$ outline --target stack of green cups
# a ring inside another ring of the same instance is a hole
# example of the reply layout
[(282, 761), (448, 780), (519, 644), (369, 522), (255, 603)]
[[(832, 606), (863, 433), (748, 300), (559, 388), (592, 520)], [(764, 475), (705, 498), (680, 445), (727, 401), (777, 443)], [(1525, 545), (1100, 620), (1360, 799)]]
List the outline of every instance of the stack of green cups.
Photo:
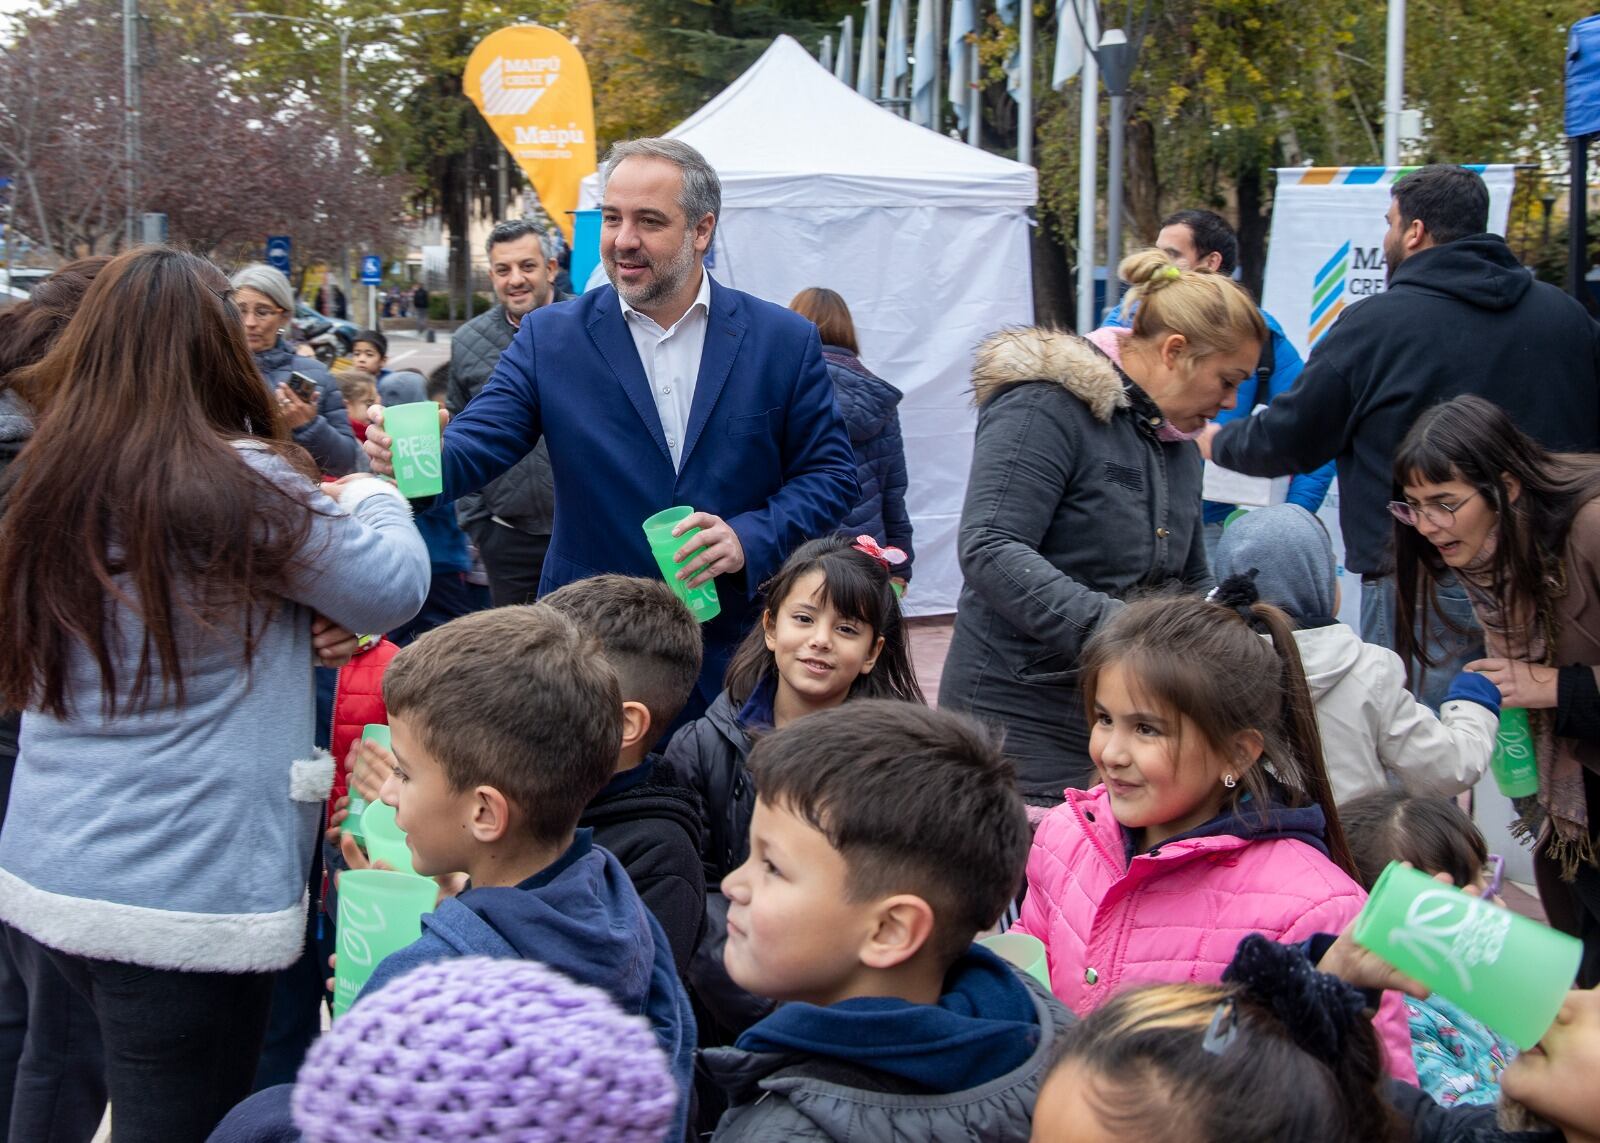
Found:
[[(361, 818), (369, 804), (356, 788), (351, 775), (347, 775), (347, 790), (349, 799), (346, 817), (344, 821), (342, 833), (354, 836), (358, 841), (364, 840)], [(386, 749), (392, 748), (390, 729), (387, 724), (365, 724), (362, 733), (362, 741), (375, 741)]]
[(720, 614), (720, 603), (714, 581), (709, 581), (694, 589), (687, 588), (686, 581), (676, 578), (680, 567), (674, 560), (675, 553), (700, 529), (690, 529), (680, 536), (672, 536), (672, 528), (696, 511), (690, 507), (678, 506), (652, 515), (642, 523), (652, 553), (664, 578), (674, 592), (685, 604), (698, 621), (703, 623)]
[(1581, 941), (1444, 884), (1419, 871), (1396, 862), (1385, 868), (1355, 924), (1353, 939), (1402, 972), (1453, 1002), (1525, 1051), (1537, 1044), (1554, 1020), (1576, 976), (1582, 952)]
[(411, 874), (368, 869), (348, 870), (340, 875), (334, 990), (334, 1015), (336, 1019), (349, 1009), (381, 960), (420, 938), (420, 917), (434, 909), (438, 888), (432, 880)]

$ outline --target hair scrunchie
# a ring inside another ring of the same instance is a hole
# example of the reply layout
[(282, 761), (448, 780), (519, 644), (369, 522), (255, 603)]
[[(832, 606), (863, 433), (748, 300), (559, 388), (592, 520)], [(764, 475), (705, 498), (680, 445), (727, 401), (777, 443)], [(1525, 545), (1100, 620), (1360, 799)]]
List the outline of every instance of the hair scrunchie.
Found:
[(1166, 280), (1177, 280), (1181, 278), (1182, 272), (1178, 266), (1174, 265), (1166, 265), (1156, 271), (1153, 277)]
[(1222, 978), (1223, 983), (1237, 986), (1244, 995), (1269, 1009), (1303, 1050), (1332, 1066), (1342, 1057), (1348, 1031), (1362, 1018), (1367, 1003), (1359, 990), (1336, 977), (1317, 971), (1299, 946), (1280, 944), (1254, 933), (1242, 941)]
[(1208, 597), (1212, 601), (1236, 611), (1246, 624), (1256, 631), (1260, 629), (1260, 622), (1253, 609), (1260, 600), (1260, 596), (1256, 581), (1259, 572), (1259, 568), (1251, 568), (1246, 571), (1231, 576), (1221, 582)]

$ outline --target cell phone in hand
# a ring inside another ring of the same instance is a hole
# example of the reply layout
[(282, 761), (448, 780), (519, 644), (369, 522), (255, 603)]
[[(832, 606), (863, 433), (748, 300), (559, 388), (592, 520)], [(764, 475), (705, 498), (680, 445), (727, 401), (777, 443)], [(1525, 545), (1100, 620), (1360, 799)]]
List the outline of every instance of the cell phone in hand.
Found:
[(314, 379), (298, 371), (294, 371), (289, 374), (287, 384), (290, 389), (299, 399), (309, 402), (314, 402), (320, 392), (320, 387)]

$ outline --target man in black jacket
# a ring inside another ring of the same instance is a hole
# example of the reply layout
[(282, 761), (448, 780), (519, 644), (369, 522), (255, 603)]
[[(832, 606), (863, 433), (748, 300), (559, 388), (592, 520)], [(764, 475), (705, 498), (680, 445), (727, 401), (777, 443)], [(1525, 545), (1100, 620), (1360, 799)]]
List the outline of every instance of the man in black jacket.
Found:
[[(460, 499), (457, 519), (477, 546), (487, 571), (493, 606), (533, 603), (551, 534), (554, 508), (553, 483), (546, 445), (541, 439), (529, 455), (478, 493)], [(533, 223), (520, 219), (499, 223), (491, 232), (486, 243), (492, 287), (498, 304), (459, 328), (452, 340), (447, 410), (455, 418), (487, 382), (523, 318), (534, 310), (569, 296), (556, 294), (552, 285), (556, 263), (544, 234)]]
[[(1330, 459), (1336, 459), (1346, 567), (1362, 576), (1362, 634), (1369, 641), (1393, 647), (1392, 527), (1385, 503), (1398, 497), (1390, 471), (1395, 450), (1422, 410), (1462, 394), (1477, 394), (1505, 408), (1518, 425), (1550, 450), (1600, 450), (1600, 329), (1578, 303), (1519, 264), (1502, 237), (1487, 234), (1489, 192), (1476, 172), (1438, 163), (1418, 170), (1394, 183), (1384, 243), (1388, 289), (1347, 309), (1312, 353), (1296, 384), (1260, 415), (1209, 428), (1201, 448), (1223, 466), (1253, 475), (1272, 476), (1309, 472)], [(1463, 663), (1481, 655), (1479, 636), (1463, 591), (1452, 581), (1440, 587), (1440, 607), (1453, 622), (1473, 629), (1460, 637), (1430, 623), (1430, 645), (1444, 660), (1427, 672), (1423, 698), (1436, 704)]]

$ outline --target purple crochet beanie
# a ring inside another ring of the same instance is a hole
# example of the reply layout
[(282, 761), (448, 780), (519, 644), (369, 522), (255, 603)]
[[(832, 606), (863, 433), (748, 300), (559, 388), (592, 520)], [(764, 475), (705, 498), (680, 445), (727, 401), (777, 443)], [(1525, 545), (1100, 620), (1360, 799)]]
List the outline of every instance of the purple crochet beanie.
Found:
[(366, 1143), (370, 1141), (475, 1140), (484, 1143), (660, 1143), (672, 1124), (678, 1094), (666, 1059), (645, 1019), (623, 1014), (606, 994), (535, 962), (474, 957), (435, 962), (402, 976), (346, 1013), (313, 1045), (299, 1074), (292, 1098), (293, 1119), (307, 1143)]

